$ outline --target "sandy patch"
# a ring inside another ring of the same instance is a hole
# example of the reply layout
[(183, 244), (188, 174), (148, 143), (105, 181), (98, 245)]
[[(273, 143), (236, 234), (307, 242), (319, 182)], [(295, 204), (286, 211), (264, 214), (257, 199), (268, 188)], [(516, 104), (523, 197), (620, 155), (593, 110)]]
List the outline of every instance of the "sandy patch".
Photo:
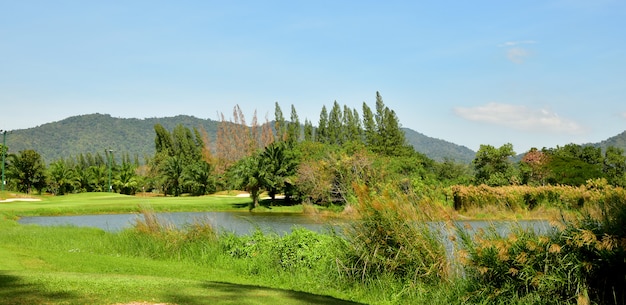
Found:
[(10, 199), (0, 200), (0, 203), (4, 203), (20, 201), (27, 202), (32, 202), (41, 201), (41, 199), (35, 198), (8, 198)]

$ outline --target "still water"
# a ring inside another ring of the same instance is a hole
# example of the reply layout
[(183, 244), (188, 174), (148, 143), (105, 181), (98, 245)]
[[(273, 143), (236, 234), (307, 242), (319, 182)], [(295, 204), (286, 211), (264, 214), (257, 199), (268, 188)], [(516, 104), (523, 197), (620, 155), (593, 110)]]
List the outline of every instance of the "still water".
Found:
[[(158, 218), (179, 227), (196, 222), (208, 222), (220, 232), (232, 232), (239, 235), (251, 233), (258, 228), (264, 232), (282, 234), (289, 233), (295, 227), (300, 227), (319, 232), (325, 232), (341, 225), (342, 221), (321, 221), (303, 214), (283, 213), (260, 213), (238, 212), (176, 212), (174, 213), (157, 213)], [(34, 224), (44, 226), (61, 226), (94, 227), (113, 232), (129, 228), (138, 220), (143, 220), (143, 214), (111, 214), (107, 215), (52, 216), (23, 217), (18, 222), (22, 224)]]
[[(176, 212), (174, 213), (157, 213), (157, 217), (179, 227), (199, 221), (208, 222), (220, 232), (230, 232), (240, 235), (249, 234), (258, 228), (264, 232), (282, 234), (289, 233), (295, 227), (305, 228), (317, 232), (327, 232), (331, 230), (341, 233), (348, 222), (347, 220), (335, 219), (331, 220), (316, 218), (301, 214), (287, 213), (260, 213), (238, 212)], [(132, 227), (133, 223), (138, 220), (143, 220), (143, 214), (111, 214), (109, 215), (52, 216), (23, 217), (18, 222), (22, 224), (34, 224), (44, 226), (63, 226), (94, 227), (113, 232)], [(538, 220), (516, 221), (490, 221), (475, 220), (471, 221), (458, 221), (454, 224), (472, 232), (494, 226), (499, 233), (505, 235), (516, 225), (526, 229), (531, 229), (540, 234), (546, 233), (553, 228), (547, 221)], [(454, 229), (441, 222), (434, 222), (430, 224), (444, 236), (455, 235)]]

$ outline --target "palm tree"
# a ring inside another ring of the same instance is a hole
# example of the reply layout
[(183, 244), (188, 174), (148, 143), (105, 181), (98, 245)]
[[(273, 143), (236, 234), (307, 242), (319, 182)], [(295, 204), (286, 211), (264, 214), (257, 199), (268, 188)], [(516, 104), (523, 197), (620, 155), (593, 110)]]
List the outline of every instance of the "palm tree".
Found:
[(258, 207), (260, 194), (263, 186), (267, 185), (265, 168), (262, 165), (260, 156), (258, 154), (241, 159), (229, 169), (229, 175), (232, 186), (236, 189), (241, 189), (249, 192), (252, 199), (249, 209), (251, 210)]
[(33, 187), (34, 188), (40, 191), (45, 187), (45, 165), (39, 153), (33, 150), (25, 150), (17, 154), (13, 154), (9, 156), (8, 171), (8, 178), (16, 180), (16, 184), (19, 191), (30, 193)]
[(138, 183), (136, 174), (134, 166), (130, 163), (124, 162), (121, 167), (113, 182), (117, 189), (119, 189), (121, 194), (131, 195), (135, 193)]
[(49, 185), (51, 186), (53, 193), (60, 195), (73, 191), (78, 184), (78, 179), (76, 173), (74, 169), (67, 165), (64, 160), (58, 160), (50, 165), (49, 176), (50, 181)]
[(281, 192), (285, 193), (287, 201), (290, 194), (288, 189), (291, 184), (296, 171), (297, 163), (294, 155), (285, 142), (276, 142), (268, 146), (261, 155), (261, 164), (265, 173), (264, 186), (272, 199), (275, 199), (275, 195)]
[(173, 188), (174, 194), (176, 196), (180, 196), (181, 192), (181, 187), (184, 183), (184, 179), (183, 172), (184, 168), (182, 159), (177, 156), (168, 156), (162, 166), (161, 171), (163, 175), (164, 179), (164, 185), (166, 189)]
[(212, 168), (210, 164), (204, 161), (200, 160), (190, 165), (186, 168), (184, 173), (185, 179), (184, 178), (185, 184), (191, 191), (195, 195), (204, 195), (215, 190), (215, 182), (211, 174)]
[(87, 170), (90, 174), (91, 181), (89, 182), (91, 191), (101, 192), (105, 191), (107, 182), (108, 172), (106, 165), (92, 165)]

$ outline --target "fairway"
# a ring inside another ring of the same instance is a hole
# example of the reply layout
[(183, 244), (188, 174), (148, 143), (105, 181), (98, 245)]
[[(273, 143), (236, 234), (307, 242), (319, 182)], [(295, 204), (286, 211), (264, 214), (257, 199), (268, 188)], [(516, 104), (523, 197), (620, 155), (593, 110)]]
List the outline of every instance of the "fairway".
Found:
[[(252, 200), (248, 197), (229, 195), (211, 195), (195, 197), (179, 197), (145, 196), (139, 195), (131, 196), (114, 193), (80, 193), (61, 196), (32, 196), (27, 202), (21, 197), (19, 201), (6, 195), (1, 197), (9, 202), (0, 202), (0, 213), (13, 217), (26, 216), (73, 215), (119, 213), (130, 213), (137, 212), (140, 207), (148, 207), (157, 212), (177, 212), (216, 211), (248, 211), (248, 204)], [(268, 208), (262, 206), (255, 209), (254, 212), (293, 212), (302, 213), (301, 205), (283, 207), (279, 206)], [(35, 202), (31, 199), (40, 199)], [(269, 204), (269, 199), (264, 201)]]
[[(127, 304), (135, 302), (141, 304), (356, 304), (331, 297), (294, 290), (267, 287), (262, 280), (238, 275), (227, 267), (223, 268), (199, 262), (163, 260), (129, 256), (119, 252), (115, 247), (119, 242), (119, 235), (90, 228), (21, 226), (11, 219), (27, 215), (63, 215), (136, 212), (141, 207), (150, 207), (157, 211), (246, 211), (249, 198), (232, 196), (178, 197), (151, 197), (133, 196), (105, 193), (87, 193), (53, 197), (41, 197), (41, 201), (15, 201), (0, 203), (0, 280), (0, 304)], [(291, 206), (285, 210), (297, 211)], [(286, 209), (276, 208), (268, 211)]]

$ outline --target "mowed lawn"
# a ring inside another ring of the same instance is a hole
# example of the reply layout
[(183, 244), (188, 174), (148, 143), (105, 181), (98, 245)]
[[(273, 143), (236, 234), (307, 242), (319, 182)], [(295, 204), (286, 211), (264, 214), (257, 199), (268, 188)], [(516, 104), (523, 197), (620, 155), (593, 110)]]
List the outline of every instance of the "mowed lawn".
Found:
[[(25, 226), (17, 224), (15, 217), (30, 215), (56, 215), (136, 212), (140, 206), (148, 206), (157, 211), (207, 211), (246, 210), (250, 198), (230, 196), (175, 197), (148, 197), (101, 193), (90, 193), (51, 197), (40, 197), (42, 201), (36, 201), (0, 203), (0, 304), (356, 304), (342, 300), (350, 298), (338, 291), (328, 292), (336, 297), (319, 295), (327, 292), (304, 291), (307, 287), (297, 288), (297, 283), (270, 283), (265, 279), (237, 274), (231, 268), (214, 263), (210, 264), (134, 257), (118, 253), (114, 244), (118, 241), (116, 234), (90, 228)], [(287, 207), (281, 211), (298, 211), (293, 207)]]

